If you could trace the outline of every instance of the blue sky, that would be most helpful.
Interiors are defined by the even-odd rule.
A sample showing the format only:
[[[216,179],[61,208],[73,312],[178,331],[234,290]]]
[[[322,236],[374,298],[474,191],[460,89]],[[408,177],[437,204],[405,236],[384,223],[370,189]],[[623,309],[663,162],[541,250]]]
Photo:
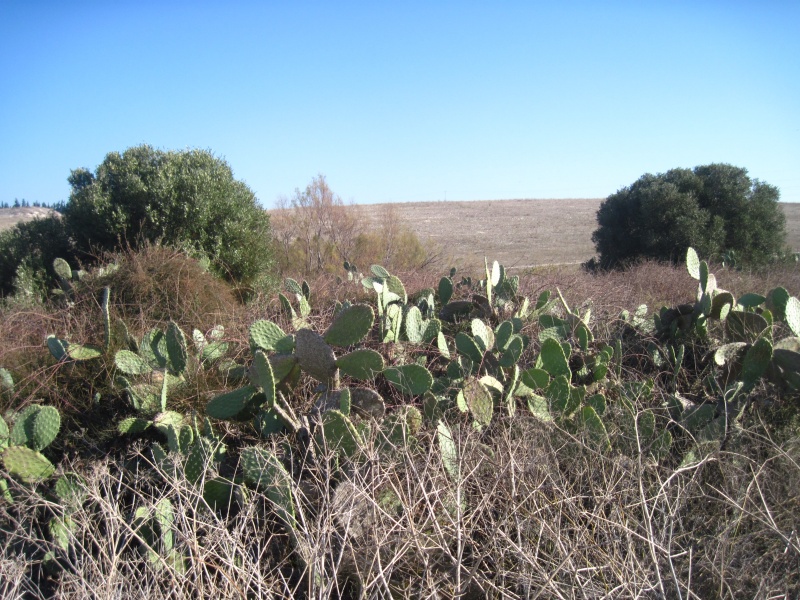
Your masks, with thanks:
[[[0,203],[18,198],[48,203],[69,198],[68,174],[73,167],[96,168],[107,153],[146,143],[162,149],[204,148],[225,159],[267,208],[322,173],[343,200],[361,203],[401,201],[605,197],[647,173],[722,161],[747,168],[751,176],[780,187],[783,201],[800,200],[800,2],[734,2],[400,2],[169,2],[0,0]]]

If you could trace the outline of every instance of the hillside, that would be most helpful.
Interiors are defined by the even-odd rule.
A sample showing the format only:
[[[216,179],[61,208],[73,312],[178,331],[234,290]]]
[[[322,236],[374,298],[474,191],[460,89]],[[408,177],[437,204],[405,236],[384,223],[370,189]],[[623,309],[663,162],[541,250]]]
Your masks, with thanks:
[[[444,257],[452,264],[464,267],[475,266],[482,263],[484,255],[511,268],[521,269],[538,265],[582,263],[596,254],[590,237],[596,226],[596,213],[602,199],[532,199],[522,200],[467,201],[398,203],[392,205],[398,216],[405,220],[424,242],[429,240],[442,246]],[[800,251],[800,203],[781,203],[787,219],[787,242],[794,251]],[[386,205],[359,205],[366,216],[376,221],[384,212]]]
[[[4,208],[0,209],[0,231],[11,228],[18,223],[28,221],[54,213],[53,209],[42,207],[22,207],[18,208]]]

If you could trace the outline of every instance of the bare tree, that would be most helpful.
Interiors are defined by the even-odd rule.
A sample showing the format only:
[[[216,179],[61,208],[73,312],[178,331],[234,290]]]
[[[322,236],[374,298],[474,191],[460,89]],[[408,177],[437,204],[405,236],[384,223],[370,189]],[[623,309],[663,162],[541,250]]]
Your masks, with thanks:
[[[349,259],[353,252],[360,229],[359,220],[356,215],[357,207],[345,205],[339,196],[332,191],[324,176],[320,174],[303,190],[296,189],[291,199],[280,198],[272,219],[276,237],[279,241],[286,266],[295,261],[302,262],[302,269],[305,274],[309,274],[322,271],[329,265]]]

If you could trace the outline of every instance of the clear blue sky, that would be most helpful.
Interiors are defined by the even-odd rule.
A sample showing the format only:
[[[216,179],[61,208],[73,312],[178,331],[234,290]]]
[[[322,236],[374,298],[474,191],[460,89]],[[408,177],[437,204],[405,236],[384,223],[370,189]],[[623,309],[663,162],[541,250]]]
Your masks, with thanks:
[[[0,202],[17,198],[48,203],[69,198],[68,174],[75,167],[95,169],[107,153],[146,143],[162,149],[204,148],[225,159],[268,208],[321,173],[344,200],[359,203],[463,199],[605,197],[647,173],[720,161],[746,167],[750,175],[780,187],[783,201],[800,201],[800,1],[432,2],[169,2],[0,0]]]

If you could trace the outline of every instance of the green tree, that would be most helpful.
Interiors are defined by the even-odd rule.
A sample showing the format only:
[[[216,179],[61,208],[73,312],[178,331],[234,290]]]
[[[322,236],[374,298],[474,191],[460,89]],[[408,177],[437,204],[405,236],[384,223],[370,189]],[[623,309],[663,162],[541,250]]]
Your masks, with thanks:
[[[616,267],[640,258],[676,261],[681,259],[690,245],[702,255],[710,257],[733,251],[742,259],[755,264],[768,262],[785,250],[785,216],[779,205],[779,192],[776,187],[750,178],[745,169],[726,164],[712,164],[691,169],[674,169],[659,175],[645,174],[632,184],[609,196],[601,205],[597,214],[598,227],[592,237],[603,267]]]
[[[204,150],[160,151],[145,144],[120,152],[109,152],[94,174],[86,169],[73,170],[68,180],[72,189],[69,200],[63,210],[66,226],[76,250],[88,256],[125,246],[136,248],[147,242],[156,242],[197,252],[209,258],[215,270],[233,282],[251,286],[261,286],[270,283],[274,267],[269,216],[259,205],[255,196],[246,184],[235,179],[231,169],[225,161]]]

